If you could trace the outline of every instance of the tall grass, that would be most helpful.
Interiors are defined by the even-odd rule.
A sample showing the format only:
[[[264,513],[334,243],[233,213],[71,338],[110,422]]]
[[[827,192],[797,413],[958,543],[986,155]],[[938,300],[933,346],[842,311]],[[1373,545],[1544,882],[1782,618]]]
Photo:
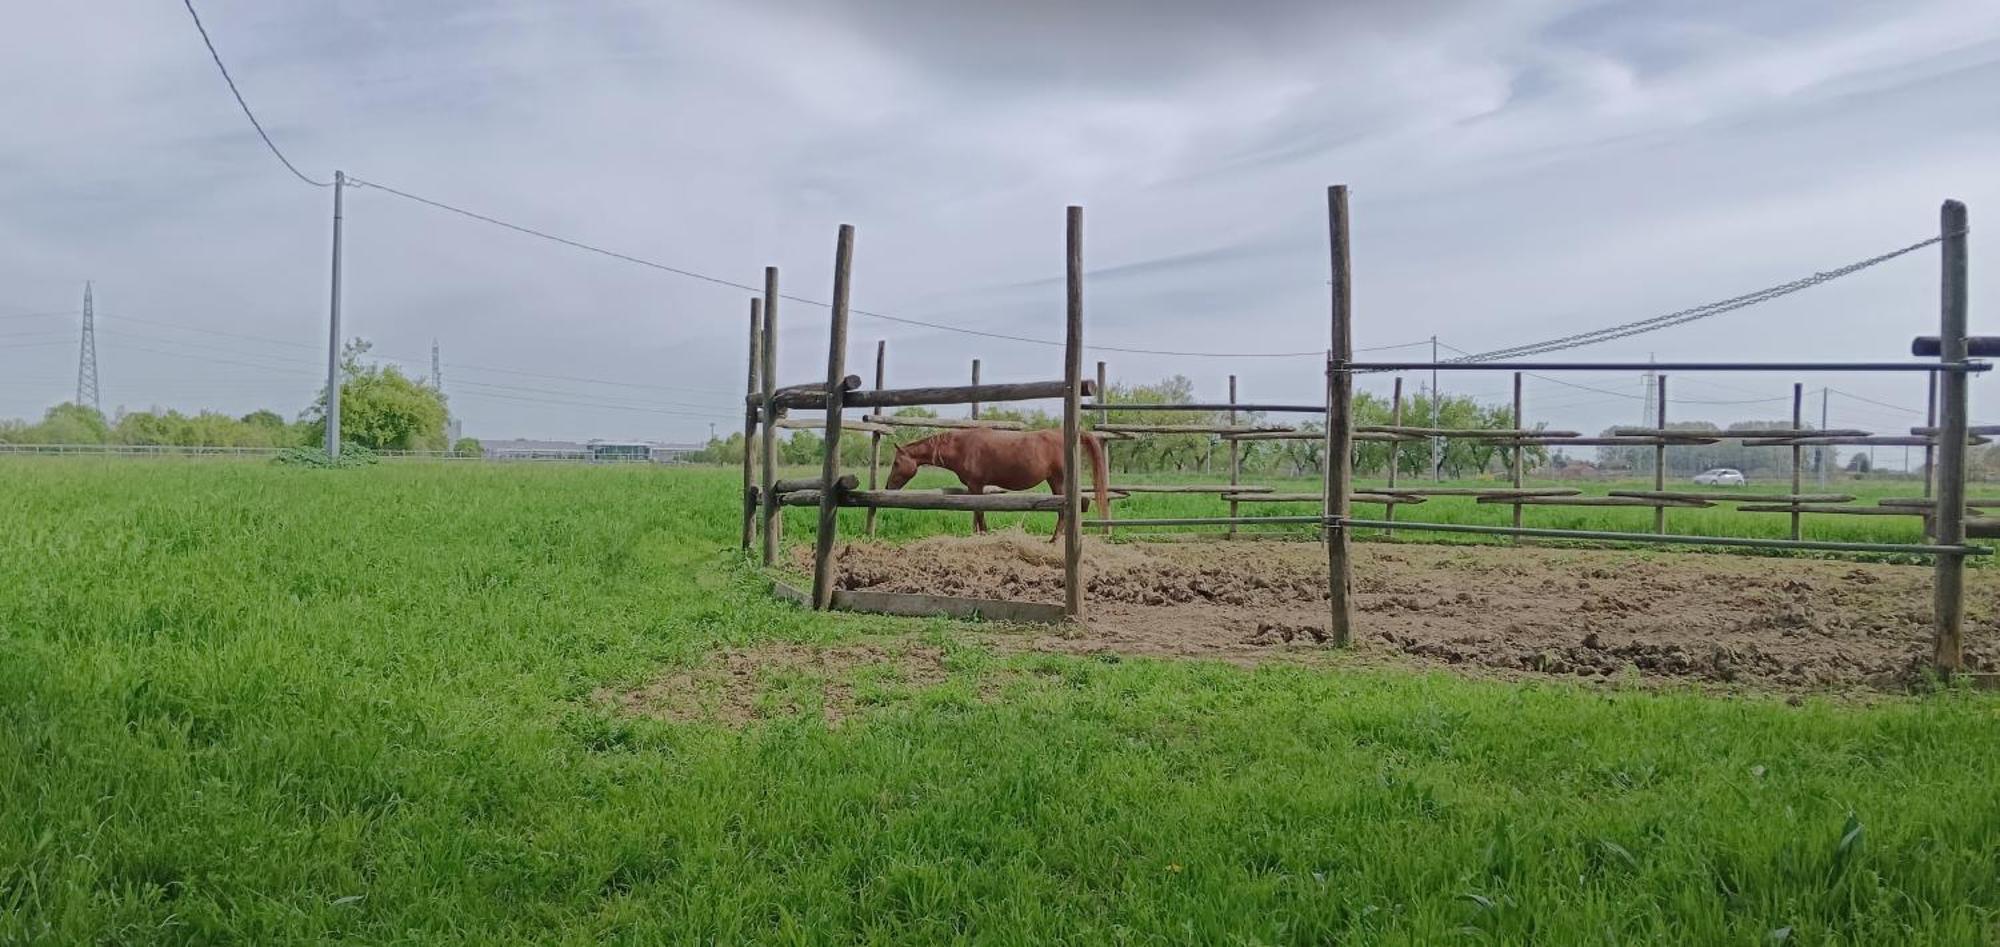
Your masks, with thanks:
[[[774,602],[735,552],[735,475],[724,470],[414,465],[325,472],[233,463],[26,459],[0,465],[0,943],[1120,942],[1189,943],[1986,943],[2000,933],[2000,701],[1957,689],[1921,698],[1777,700],[1491,682],[1335,663],[1331,669],[1000,656],[958,641],[944,624],[804,613]],[[840,640],[871,633],[918,635],[948,648],[943,684],[881,688],[870,712],[835,729],[807,711],[743,729],[622,719],[588,698],[598,686],[644,680],[723,646]],[[965,519],[884,514],[891,536]]]

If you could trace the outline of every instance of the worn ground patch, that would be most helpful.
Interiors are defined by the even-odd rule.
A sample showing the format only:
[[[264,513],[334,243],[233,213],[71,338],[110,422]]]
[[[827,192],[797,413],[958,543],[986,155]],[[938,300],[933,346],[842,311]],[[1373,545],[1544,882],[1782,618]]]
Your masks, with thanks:
[[[1922,677],[1931,653],[1931,568],[1773,557],[1489,546],[1364,543],[1356,545],[1357,656],[1404,656],[1426,663],[1485,671],[1595,679],[1635,673],[1643,679],[1808,688],[1901,688]],[[1089,618],[1080,630],[985,637],[1005,649],[1216,659],[1248,663],[1325,651],[1325,559],[1319,545],[1284,542],[1109,544],[1091,540],[1084,562]],[[937,537],[903,545],[863,542],[842,546],[837,581],[839,588],[1057,602],[1062,598],[1060,547],[1020,532],[1003,532],[980,537]],[[2000,619],[1996,619],[1997,576],[1981,570],[1969,576],[1966,663],[1974,671],[2000,670]]]
[[[868,709],[891,706],[922,698],[968,701],[991,700],[1009,674],[980,666],[980,654],[953,650],[932,642],[901,638],[822,645],[779,643],[716,652],[694,667],[671,671],[643,685],[598,690],[592,700],[619,713],[677,722],[709,722],[738,727],[761,721],[815,715],[835,726]],[[957,672],[956,689],[945,687]]]

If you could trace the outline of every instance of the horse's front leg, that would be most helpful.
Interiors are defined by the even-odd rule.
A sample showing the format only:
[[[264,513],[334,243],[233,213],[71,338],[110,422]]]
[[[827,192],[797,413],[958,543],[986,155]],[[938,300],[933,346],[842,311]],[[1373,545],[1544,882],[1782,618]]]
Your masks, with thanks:
[[[982,535],[988,532],[987,525],[983,510],[974,510],[972,517],[974,535]],[[985,483],[964,481],[968,496],[983,496],[985,491]]]

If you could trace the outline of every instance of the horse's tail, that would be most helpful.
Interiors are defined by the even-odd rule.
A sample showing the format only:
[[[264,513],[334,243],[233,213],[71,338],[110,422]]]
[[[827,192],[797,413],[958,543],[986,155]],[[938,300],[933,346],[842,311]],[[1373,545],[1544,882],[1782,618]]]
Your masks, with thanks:
[[[1098,518],[1109,520],[1111,515],[1109,507],[1108,488],[1108,466],[1101,439],[1093,433],[1085,432],[1079,435],[1091,461],[1097,508]]]

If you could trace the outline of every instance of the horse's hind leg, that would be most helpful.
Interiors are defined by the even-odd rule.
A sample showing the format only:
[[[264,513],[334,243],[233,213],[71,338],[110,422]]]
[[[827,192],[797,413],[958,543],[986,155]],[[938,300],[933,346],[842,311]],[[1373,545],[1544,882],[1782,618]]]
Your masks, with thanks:
[[[1054,530],[1049,538],[1049,542],[1053,543],[1064,534],[1064,525],[1067,514],[1066,504],[1058,507],[1058,514]],[[1053,495],[1060,497],[1065,495],[1064,479],[1058,475],[1050,478],[1048,482]]]

